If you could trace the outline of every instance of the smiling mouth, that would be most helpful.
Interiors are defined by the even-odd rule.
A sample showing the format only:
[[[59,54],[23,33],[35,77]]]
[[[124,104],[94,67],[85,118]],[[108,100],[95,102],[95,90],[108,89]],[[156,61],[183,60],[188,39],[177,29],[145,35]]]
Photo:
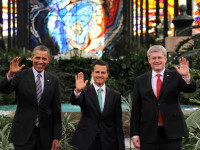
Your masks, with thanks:
[[[37,67],[42,68],[44,66],[42,65],[37,65]]]

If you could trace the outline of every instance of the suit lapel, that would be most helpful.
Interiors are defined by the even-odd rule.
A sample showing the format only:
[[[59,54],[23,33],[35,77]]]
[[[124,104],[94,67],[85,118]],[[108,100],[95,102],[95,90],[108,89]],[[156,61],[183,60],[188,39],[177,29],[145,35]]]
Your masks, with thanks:
[[[51,86],[51,81],[49,76],[48,73],[44,72],[44,88],[43,92],[42,97],[39,103],[41,103],[44,98],[47,94],[49,90],[50,86],[51,88],[50,84]]]
[[[90,91],[89,95],[90,95],[92,100],[91,101],[94,105],[96,108],[97,112],[101,114],[100,108],[98,100],[98,97],[94,87],[93,84],[89,86],[89,93]]]
[[[169,77],[170,77],[168,70],[165,70],[164,75],[163,82],[161,87],[159,99],[161,97],[164,92],[165,89],[169,81]]]
[[[105,99],[104,108],[102,113],[105,113],[107,109],[108,107],[109,109],[108,105],[109,106],[111,94],[110,87],[109,89],[106,85],[106,92]]]
[[[36,88],[35,79],[34,74],[32,69],[33,68],[29,69],[29,75],[28,75],[30,78],[29,77],[30,81],[29,79],[30,85],[29,87],[31,88],[33,98],[36,105],[37,105],[37,101]]]
[[[148,80],[147,78],[148,85],[147,83],[148,87],[146,88],[150,89],[151,94],[154,98],[157,103],[157,99],[155,94],[152,88],[152,71],[150,71],[147,76]]]

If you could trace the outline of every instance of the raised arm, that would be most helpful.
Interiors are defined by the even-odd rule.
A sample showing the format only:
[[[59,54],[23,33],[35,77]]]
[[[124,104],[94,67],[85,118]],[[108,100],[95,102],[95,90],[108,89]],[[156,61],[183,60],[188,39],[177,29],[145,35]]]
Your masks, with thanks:
[[[76,74],[75,79],[76,83],[76,87],[75,91],[78,93],[79,93],[83,90],[86,85],[88,81],[87,79],[84,83],[84,75],[81,71],[79,74],[78,72],[78,77]]]
[[[189,61],[188,61],[183,57],[179,59],[179,69],[177,66],[175,67],[178,73],[184,78],[189,78],[190,74],[189,76]]]
[[[14,74],[22,69],[25,65],[23,63],[23,65],[19,67],[19,62],[21,58],[19,57],[15,57],[10,63],[10,68],[8,73],[8,77],[13,77]]]

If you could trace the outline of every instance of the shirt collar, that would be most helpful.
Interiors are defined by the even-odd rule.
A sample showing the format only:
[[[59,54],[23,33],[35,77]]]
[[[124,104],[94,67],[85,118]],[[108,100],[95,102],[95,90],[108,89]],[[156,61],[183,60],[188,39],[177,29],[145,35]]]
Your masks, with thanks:
[[[152,77],[155,77],[158,73],[153,70],[152,71]],[[159,74],[163,77],[165,71],[165,67]]]
[[[37,77],[38,73],[39,74],[35,69],[36,68],[32,67],[33,72],[35,77]],[[40,74],[43,79],[44,77],[44,69]]]
[[[98,87],[94,82],[93,85],[95,89],[95,91],[98,91],[99,88],[103,89],[101,90],[105,92],[105,83],[102,87]]]

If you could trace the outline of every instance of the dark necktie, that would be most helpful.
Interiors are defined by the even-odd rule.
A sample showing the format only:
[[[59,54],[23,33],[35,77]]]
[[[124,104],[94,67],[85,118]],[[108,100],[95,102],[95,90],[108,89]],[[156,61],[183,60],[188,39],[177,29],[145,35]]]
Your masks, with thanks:
[[[42,95],[42,84],[40,79],[41,75],[42,74],[38,74],[37,76],[36,83],[36,90],[37,100],[38,104],[40,100]]]
[[[41,75],[42,74],[38,74],[37,76],[36,83],[36,89],[37,101],[39,105],[39,101],[41,100],[42,94],[42,84],[40,79]],[[35,125],[38,126],[39,126],[39,117],[37,113],[37,116]]]
[[[98,99],[101,112],[102,112],[102,98],[101,91],[102,93],[102,88],[99,88],[98,91]]]
[[[155,75],[158,77],[157,80],[157,99],[159,99],[160,90],[161,88],[162,82],[160,78],[161,75],[159,74]],[[163,123],[163,122],[160,110],[158,112],[158,123],[159,121],[162,125]]]

